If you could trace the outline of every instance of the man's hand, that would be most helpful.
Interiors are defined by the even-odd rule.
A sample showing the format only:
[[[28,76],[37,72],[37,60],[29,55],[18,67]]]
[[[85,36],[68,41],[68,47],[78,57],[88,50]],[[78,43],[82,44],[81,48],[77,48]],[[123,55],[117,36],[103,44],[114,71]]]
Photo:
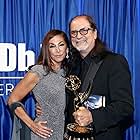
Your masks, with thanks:
[[[93,122],[92,114],[91,113],[87,108],[83,107],[79,107],[79,108],[75,113],[74,111],[73,115],[75,119],[75,123],[76,122],[81,126],[86,126]]]
[[[49,128],[45,127],[47,126],[47,121],[40,121],[36,122],[33,122],[30,128],[31,128],[32,131],[39,136],[43,138],[49,138],[52,134],[53,130]]]

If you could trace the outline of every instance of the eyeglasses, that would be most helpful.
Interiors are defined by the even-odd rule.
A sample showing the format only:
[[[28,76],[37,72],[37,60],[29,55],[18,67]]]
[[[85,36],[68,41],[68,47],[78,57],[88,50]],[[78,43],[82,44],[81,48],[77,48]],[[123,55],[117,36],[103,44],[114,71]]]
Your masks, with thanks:
[[[90,30],[94,30],[91,28],[86,28],[88,29],[82,28],[83,29],[78,30],[80,31],[74,30],[70,32],[71,37],[75,38],[76,36],[77,38],[78,32],[82,35],[84,35],[88,34],[89,29]]]

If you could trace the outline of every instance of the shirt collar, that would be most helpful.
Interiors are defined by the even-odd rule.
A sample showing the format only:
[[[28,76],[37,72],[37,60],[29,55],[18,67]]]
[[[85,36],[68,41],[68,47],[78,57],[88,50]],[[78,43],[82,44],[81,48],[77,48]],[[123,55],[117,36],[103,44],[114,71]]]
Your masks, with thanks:
[[[92,49],[89,54],[83,59],[81,57],[82,61],[83,62],[84,62],[89,65],[91,62],[91,61],[95,61],[96,64],[102,60],[102,58],[103,60],[106,55],[107,55],[107,51],[102,52],[98,54],[94,52],[93,51]]]

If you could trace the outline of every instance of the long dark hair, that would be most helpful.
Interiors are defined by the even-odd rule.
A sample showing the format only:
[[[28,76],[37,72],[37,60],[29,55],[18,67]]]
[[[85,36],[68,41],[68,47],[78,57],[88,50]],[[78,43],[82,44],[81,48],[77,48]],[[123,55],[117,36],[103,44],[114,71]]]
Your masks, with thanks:
[[[50,56],[48,47],[49,43],[49,40],[53,38],[53,37],[57,35],[61,35],[64,39],[64,40],[66,43],[67,47],[69,47],[69,41],[67,36],[66,33],[62,32],[64,31],[54,29],[52,30],[50,30],[45,36],[42,43],[42,47],[37,61],[37,65],[38,64],[44,65],[43,66],[45,70],[45,71],[50,72],[48,71],[52,71],[54,72],[52,68],[51,67]],[[62,63],[62,69],[63,67],[66,71],[67,67],[67,59],[65,58]]]

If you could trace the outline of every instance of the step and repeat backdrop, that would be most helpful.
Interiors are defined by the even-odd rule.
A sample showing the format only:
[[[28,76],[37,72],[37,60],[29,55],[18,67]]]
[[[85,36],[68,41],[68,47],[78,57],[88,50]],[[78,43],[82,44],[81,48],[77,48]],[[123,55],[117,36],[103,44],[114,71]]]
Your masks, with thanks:
[[[133,140],[140,140],[140,114],[139,105],[140,96],[139,92],[140,66],[140,42],[139,38],[140,30],[140,4],[139,0],[119,0],[115,1],[111,0],[29,0],[1,0],[0,3],[0,140],[11,140],[12,122],[9,111],[7,107],[7,99],[9,95],[18,82],[23,78],[29,66],[35,64],[37,58],[39,54],[40,49],[42,40],[45,34],[51,29],[60,29],[64,31],[69,35],[69,23],[72,17],[81,14],[87,14],[93,17],[95,20],[100,33],[100,37],[104,40],[110,49],[115,52],[122,54],[127,58],[130,68],[132,76],[132,81],[134,101],[135,101],[134,125],[126,131],[126,139]],[[31,116],[35,116],[34,107],[34,100],[31,93],[25,101],[25,106],[28,112]]]

